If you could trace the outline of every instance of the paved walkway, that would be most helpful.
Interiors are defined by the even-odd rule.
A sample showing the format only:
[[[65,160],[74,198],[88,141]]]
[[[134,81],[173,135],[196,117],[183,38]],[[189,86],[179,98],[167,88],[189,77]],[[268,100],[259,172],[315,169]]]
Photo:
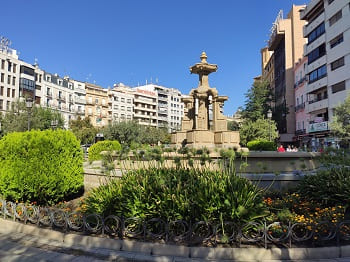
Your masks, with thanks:
[[[27,262],[54,261],[52,262],[69,261],[79,262],[88,261],[133,261],[174,262],[198,262],[209,261],[207,260],[203,260],[184,258],[177,258],[162,256],[152,256],[139,253],[131,253],[123,251],[117,251],[109,249],[95,248],[72,247],[58,241],[50,240],[20,233],[12,233],[8,234],[0,234],[0,262],[16,262],[23,261]],[[340,259],[308,260],[293,260],[300,262],[350,262],[350,258],[338,258]],[[256,258],[258,259],[255,261],[276,262],[281,260],[264,260]],[[218,260],[209,260],[213,262]]]

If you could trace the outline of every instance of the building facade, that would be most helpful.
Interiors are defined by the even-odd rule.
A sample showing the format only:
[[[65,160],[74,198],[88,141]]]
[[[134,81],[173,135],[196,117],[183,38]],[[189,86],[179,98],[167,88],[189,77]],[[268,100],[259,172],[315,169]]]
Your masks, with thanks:
[[[85,117],[86,97],[86,93],[85,84],[86,83],[75,80],[71,80],[73,84],[74,90],[74,111],[77,119],[77,117],[80,117],[82,119],[86,118]]]
[[[306,7],[293,5],[286,18],[284,18],[281,10],[271,28],[271,34],[268,43],[268,51],[274,52],[270,56],[273,60],[273,73],[270,79],[273,79],[274,91],[274,108],[273,117],[276,122],[280,136],[280,141],[286,143],[292,143],[295,135],[295,116],[294,79],[294,75],[293,68],[295,64],[303,55],[303,46],[306,41],[303,37],[303,33],[302,32],[305,21],[300,19],[300,11]]]
[[[294,71],[294,76],[295,82],[294,86],[295,98],[295,109],[296,133],[295,131],[296,137],[297,145],[302,148],[309,147],[308,131],[308,127],[310,119],[309,115],[306,111],[306,107],[308,103],[307,99],[306,84],[306,77],[307,57],[303,57],[305,58],[300,59],[298,63],[295,64]]]
[[[21,61],[18,58],[17,51],[13,49],[8,48],[7,46],[2,46],[4,47],[0,47],[0,112],[4,113],[11,108],[11,104],[19,97],[19,87],[20,69],[20,65]]]
[[[89,117],[93,126],[98,127],[102,127],[107,125],[109,121],[108,118],[108,90],[101,87],[97,85],[89,83],[85,83],[86,93],[86,98],[85,117]]]
[[[109,106],[108,113],[109,121],[111,122],[130,121],[134,119],[134,92],[131,88],[124,85],[120,83],[121,84],[115,84],[113,89],[108,89],[108,100]]]
[[[312,147],[315,149],[328,145],[334,144],[337,142],[330,134],[330,128],[329,124],[333,118],[334,108],[344,101],[349,94],[350,84],[350,0],[312,0],[300,15],[303,20],[307,21],[307,25],[303,27],[303,35],[308,39],[308,43],[304,46],[304,55],[308,57],[308,63],[306,71],[308,82],[306,88],[309,103],[306,110],[310,115],[310,122],[308,126],[308,130],[311,140]]]

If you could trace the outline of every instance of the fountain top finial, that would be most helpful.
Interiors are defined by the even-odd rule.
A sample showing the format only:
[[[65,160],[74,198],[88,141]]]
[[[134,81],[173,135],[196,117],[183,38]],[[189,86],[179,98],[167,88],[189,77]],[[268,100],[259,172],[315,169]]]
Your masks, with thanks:
[[[207,56],[205,52],[203,51],[200,57],[201,61],[201,63],[207,63]]]

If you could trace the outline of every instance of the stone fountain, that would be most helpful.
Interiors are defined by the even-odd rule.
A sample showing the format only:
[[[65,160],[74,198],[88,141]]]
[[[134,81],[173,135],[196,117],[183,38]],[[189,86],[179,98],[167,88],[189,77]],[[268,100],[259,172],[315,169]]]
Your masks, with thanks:
[[[212,148],[216,147],[221,148],[229,148],[231,147],[240,148],[239,141],[239,131],[227,131],[227,119],[222,113],[223,104],[229,98],[226,96],[219,96],[216,88],[211,88],[209,85],[208,77],[210,73],[217,71],[218,66],[215,64],[209,64],[207,61],[207,56],[205,52],[200,55],[201,62],[190,67],[190,72],[199,75],[199,84],[197,88],[191,90],[190,94],[182,98],[185,107],[181,131],[172,134],[172,144],[177,147],[184,146],[191,148],[201,148],[203,147]]]

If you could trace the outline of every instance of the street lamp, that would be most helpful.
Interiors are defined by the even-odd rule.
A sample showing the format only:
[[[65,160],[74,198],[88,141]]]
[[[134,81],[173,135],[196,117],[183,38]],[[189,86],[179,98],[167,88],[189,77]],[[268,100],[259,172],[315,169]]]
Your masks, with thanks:
[[[269,120],[269,140],[271,143],[271,124],[272,112],[270,108],[267,113],[267,117]]]
[[[29,96],[26,100],[26,107],[28,111],[28,131],[30,131],[30,121],[31,111],[33,104],[33,99],[30,97]]]

